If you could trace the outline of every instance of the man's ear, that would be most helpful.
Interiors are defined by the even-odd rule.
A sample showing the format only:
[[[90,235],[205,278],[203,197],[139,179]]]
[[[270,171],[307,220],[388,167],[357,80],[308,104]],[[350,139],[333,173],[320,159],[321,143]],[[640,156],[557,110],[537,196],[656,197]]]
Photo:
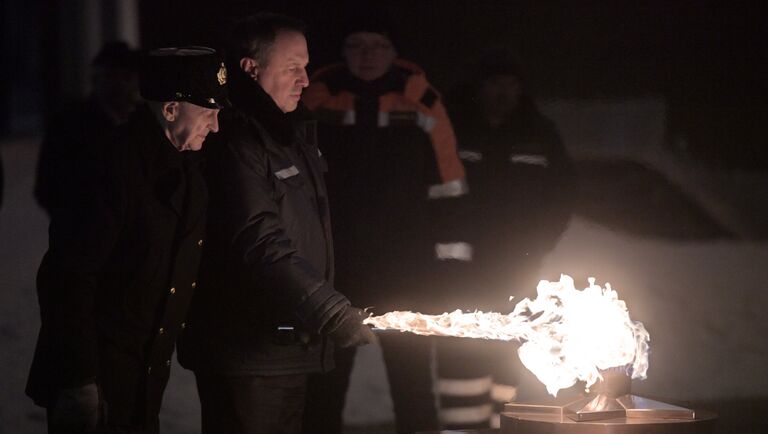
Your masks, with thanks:
[[[252,58],[248,57],[243,57],[240,61],[240,66],[243,71],[250,77],[254,80],[257,80],[259,70],[259,66],[256,60]]]
[[[179,112],[179,101],[171,101],[169,102],[164,102],[162,106],[162,110],[161,111],[163,116],[166,121],[171,122],[175,121],[178,116]]]

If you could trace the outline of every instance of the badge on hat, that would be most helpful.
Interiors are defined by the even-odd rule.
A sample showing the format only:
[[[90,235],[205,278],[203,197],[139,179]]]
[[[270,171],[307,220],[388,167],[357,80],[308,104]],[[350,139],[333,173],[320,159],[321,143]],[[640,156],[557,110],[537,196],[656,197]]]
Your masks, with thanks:
[[[227,71],[224,63],[222,62],[220,66],[219,70],[217,74],[217,78],[220,85],[222,85],[226,84],[227,76]]]

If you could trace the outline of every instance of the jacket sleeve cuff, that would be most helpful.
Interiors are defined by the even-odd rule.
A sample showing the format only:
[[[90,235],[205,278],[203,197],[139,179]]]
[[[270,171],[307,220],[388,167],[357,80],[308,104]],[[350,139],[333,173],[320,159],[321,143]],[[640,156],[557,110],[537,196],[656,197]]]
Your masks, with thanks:
[[[301,321],[311,330],[317,332],[321,332],[331,319],[342,311],[352,303],[343,295],[334,289],[329,283],[324,283],[300,304],[296,310],[296,314]]]

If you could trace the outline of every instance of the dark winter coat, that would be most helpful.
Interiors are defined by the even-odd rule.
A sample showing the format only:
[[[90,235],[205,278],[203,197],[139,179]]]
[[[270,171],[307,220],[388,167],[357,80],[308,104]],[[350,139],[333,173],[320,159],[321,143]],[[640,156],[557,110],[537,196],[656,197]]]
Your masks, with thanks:
[[[232,68],[229,82],[234,109],[222,116],[220,141],[207,145],[208,181],[211,198],[207,243],[201,268],[201,282],[179,350],[179,361],[192,370],[241,375],[279,375],[315,372],[332,368],[332,347],[327,339],[318,334],[329,319],[350,302],[333,287],[333,258],[328,200],[323,177],[324,166],[315,139],[315,123],[302,118],[302,109],[286,114],[282,113],[267,94],[238,68]]]
[[[40,405],[46,406],[56,389],[75,387],[96,381],[109,408],[109,424],[136,426],[156,420],[163,388],[168,378],[174,343],[184,324],[195,282],[202,249],[207,193],[200,166],[200,154],[191,152],[179,152],[173,147],[148,109],[141,107],[121,132],[121,139],[113,145],[116,157],[100,182],[90,185],[89,200],[68,215],[58,215],[51,221],[49,248],[38,273],[38,288],[42,325],[26,392]]]
[[[577,190],[574,167],[553,122],[542,115],[529,98],[523,97],[519,108],[501,125],[493,127],[484,122],[479,107],[472,111],[472,105],[461,107],[470,112],[463,116],[456,116],[460,158],[464,161],[471,190],[464,202],[463,223],[459,237],[473,245],[473,260],[446,273],[446,286],[459,286],[474,290],[472,297],[457,297],[451,302],[459,309],[505,309],[514,307],[514,303],[506,303],[509,296],[533,296],[539,278],[557,279],[558,276],[540,276],[536,273],[542,259],[555,245],[570,219]]]

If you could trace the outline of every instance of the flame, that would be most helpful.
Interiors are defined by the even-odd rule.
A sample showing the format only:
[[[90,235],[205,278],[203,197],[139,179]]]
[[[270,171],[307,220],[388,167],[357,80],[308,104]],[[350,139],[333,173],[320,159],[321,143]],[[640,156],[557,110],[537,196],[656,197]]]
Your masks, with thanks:
[[[561,275],[560,282],[540,281],[537,288],[537,297],[533,300],[526,298],[519,302],[511,313],[505,315],[497,312],[463,312],[459,310],[439,315],[426,315],[418,313],[397,311],[367,318],[363,322],[380,329],[389,329],[418,334],[488,339],[523,342],[517,352],[522,362],[546,387],[549,393],[555,396],[559,390],[573,386],[578,381],[584,381],[586,389],[602,378],[600,370],[624,366],[633,378],[646,379],[650,336],[641,322],[631,321],[626,305],[607,282],[604,289],[595,283],[595,278],[589,278],[589,287],[578,291],[571,276]]]

